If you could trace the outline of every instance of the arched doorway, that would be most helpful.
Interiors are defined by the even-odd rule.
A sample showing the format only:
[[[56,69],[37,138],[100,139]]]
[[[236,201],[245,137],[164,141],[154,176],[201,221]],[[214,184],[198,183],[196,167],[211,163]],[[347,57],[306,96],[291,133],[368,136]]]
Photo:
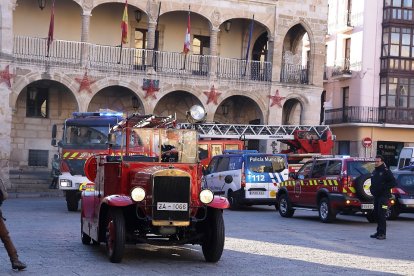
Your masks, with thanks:
[[[186,112],[194,105],[199,105],[203,106],[199,99],[190,93],[185,91],[174,91],[169,93],[159,100],[159,101],[154,109],[154,114],[163,116],[176,115],[177,121],[180,123],[187,122],[186,116]]]

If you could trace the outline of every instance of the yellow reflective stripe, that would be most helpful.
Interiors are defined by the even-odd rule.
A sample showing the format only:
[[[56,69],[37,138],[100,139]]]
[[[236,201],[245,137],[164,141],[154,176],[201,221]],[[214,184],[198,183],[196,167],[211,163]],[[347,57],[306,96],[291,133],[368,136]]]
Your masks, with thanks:
[[[332,180],[328,180],[328,183],[331,187],[333,185],[332,182]]]
[[[356,191],[354,187],[348,187],[351,192],[353,193],[357,192]]]
[[[69,154],[69,152],[65,152],[67,153],[64,153],[63,158],[67,158],[67,157]]]
[[[347,191],[344,187],[342,192],[344,193],[347,193]]]
[[[388,206],[386,205],[382,205],[382,209],[388,209]]]
[[[79,153],[78,152],[74,152],[74,154],[73,152],[69,158],[70,159],[74,159]]]
[[[335,186],[338,186],[338,182],[339,181],[335,180],[333,181]]]

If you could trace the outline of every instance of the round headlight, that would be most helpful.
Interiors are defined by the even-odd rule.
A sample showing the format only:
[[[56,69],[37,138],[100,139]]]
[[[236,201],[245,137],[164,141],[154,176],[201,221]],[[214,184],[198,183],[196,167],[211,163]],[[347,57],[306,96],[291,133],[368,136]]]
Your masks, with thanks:
[[[134,201],[139,202],[143,200],[144,200],[146,194],[144,189],[140,187],[135,187],[131,192],[131,197]]]
[[[190,108],[189,112],[192,119],[196,121],[199,121],[203,120],[206,114],[205,115],[205,111],[203,107],[199,105],[194,105]]]
[[[199,197],[200,197],[200,201],[205,204],[211,203],[213,201],[214,195],[212,191],[208,189],[206,189],[201,191]]]

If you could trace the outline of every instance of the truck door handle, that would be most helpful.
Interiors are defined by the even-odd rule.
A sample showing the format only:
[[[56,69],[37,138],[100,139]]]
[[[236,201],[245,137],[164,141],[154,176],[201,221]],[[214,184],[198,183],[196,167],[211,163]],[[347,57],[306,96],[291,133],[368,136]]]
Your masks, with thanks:
[[[318,180],[319,185],[320,184],[323,184],[323,180]]]

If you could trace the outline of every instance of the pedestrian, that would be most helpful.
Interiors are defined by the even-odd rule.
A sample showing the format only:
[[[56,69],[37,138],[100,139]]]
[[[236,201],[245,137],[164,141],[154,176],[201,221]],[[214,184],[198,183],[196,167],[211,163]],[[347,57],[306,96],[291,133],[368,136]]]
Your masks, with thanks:
[[[388,202],[391,196],[390,189],[396,186],[396,181],[391,171],[389,170],[384,162],[384,157],[378,154],[375,158],[375,168],[371,175],[371,182],[370,191],[374,198],[374,209],[373,211],[378,223],[377,228],[377,232],[371,235],[370,237],[382,240],[386,239],[386,214],[388,207]]]
[[[4,222],[6,220],[3,216],[0,208],[0,237],[9,256],[11,262],[12,268],[13,269],[22,270],[26,268],[26,264],[22,262],[18,259],[18,256],[17,251],[13,244],[9,235],[9,233]],[[1,206],[3,202],[7,197],[7,193],[4,184],[3,180],[0,178],[0,206]]]
[[[60,173],[60,161],[58,155],[59,154],[54,154],[54,156],[52,160],[52,172],[51,170],[52,181],[51,186],[50,184],[49,189],[57,189],[58,180]]]

